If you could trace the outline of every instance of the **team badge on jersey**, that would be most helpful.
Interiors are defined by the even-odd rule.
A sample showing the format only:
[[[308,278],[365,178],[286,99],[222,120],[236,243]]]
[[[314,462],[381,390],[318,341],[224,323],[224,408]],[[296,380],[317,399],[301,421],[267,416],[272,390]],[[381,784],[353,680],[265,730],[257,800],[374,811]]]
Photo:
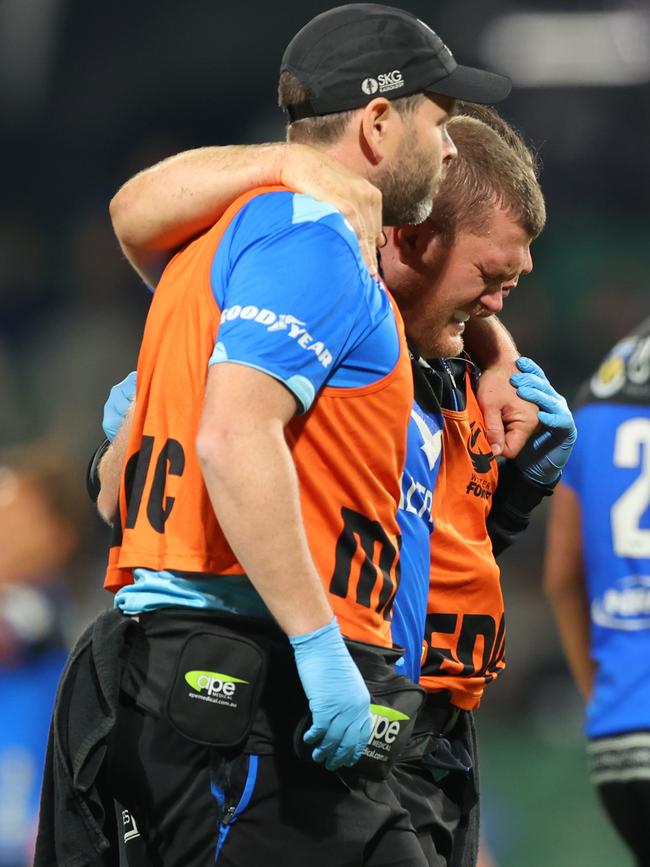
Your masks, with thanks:
[[[632,354],[637,343],[637,338],[627,338],[617,344],[600,366],[591,379],[591,390],[596,397],[603,398],[609,397],[617,393],[624,386],[626,378],[626,363]]]
[[[495,459],[494,455],[488,444],[483,428],[474,421],[471,421],[469,434],[466,445],[468,454],[471,460],[473,471],[466,487],[466,494],[487,500],[492,496],[493,490],[491,477],[479,478],[490,473],[492,463]]]
[[[493,452],[488,448],[485,452],[481,449],[486,440],[483,429],[473,421],[470,424],[470,434],[467,441],[467,448],[475,473],[484,474],[489,472],[491,463],[494,459]],[[478,442],[481,438],[484,442]]]
[[[612,349],[589,382],[592,395],[600,400],[620,395],[619,399],[647,402],[650,393],[650,320],[646,320],[639,328],[637,332],[624,338]]]

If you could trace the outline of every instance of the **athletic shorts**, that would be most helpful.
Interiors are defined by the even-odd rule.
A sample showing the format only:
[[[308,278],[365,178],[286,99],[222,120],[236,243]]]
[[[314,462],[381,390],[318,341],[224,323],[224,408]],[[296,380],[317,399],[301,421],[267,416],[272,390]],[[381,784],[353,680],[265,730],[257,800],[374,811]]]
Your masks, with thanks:
[[[296,673],[293,654],[285,636],[271,646],[265,691],[252,730],[243,746],[228,750],[206,745],[186,736],[168,720],[163,699],[166,672],[173,667],[176,649],[183,646],[185,621],[190,629],[201,619],[197,614],[167,612],[142,616],[125,657],[117,719],[109,741],[106,765],[110,792],[124,815],[123,852],[130,867],[228,867],[428,867],[407,813],[386,781],[358,780],[345,773],[345,780],[309,759],[298,759],[293,748],[293,731],[306,710],[306,701]],[[244,629],[245,625],[229,621],[230,627]]]
[[[474,867],[478,855],[479,831],[478,776],[476,737],[472,714],[463,712],[453,728],[446,736],[435,739],[432,751],[422,758],[399,762],[392,771],[393,788],[400,802],[409,814],[429,867]]]
[[[163,717],[156,718],[123,695],[108,757],[109,787],[125,813],[123,850],[129,867],[207,867],[216,863],[220,867],[259,867],[263,865],[298,867],[426,867],[427,863],[406,811],[385,782],[366,781],[352,787],[331,772],[288,755],[224,754],[181,737]]]
[[[636,856],[638,867],[650,867],[650,752],[650,731],[638,731],[590,740],[587,747],[592,782],[596,787],[603,805],[618,833]]]

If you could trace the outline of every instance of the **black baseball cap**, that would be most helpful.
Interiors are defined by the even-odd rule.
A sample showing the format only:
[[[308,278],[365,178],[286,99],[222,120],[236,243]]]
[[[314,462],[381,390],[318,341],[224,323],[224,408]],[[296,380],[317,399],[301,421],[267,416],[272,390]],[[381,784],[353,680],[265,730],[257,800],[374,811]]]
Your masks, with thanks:
[[[449,49],[432,29],[410,12],[393,7],[370,3],[355,3],[334,8],[315,17],[296,34],[289,44],[282,59],[281,70],[291,72],[310,93],[310,100],[286,107],[291,121],[359,108],[377,96],[395,99],[421,92],[427,92],[476,103],[491,104],[506,98],[511,90],[510,78],[483,70],[457,64]]]

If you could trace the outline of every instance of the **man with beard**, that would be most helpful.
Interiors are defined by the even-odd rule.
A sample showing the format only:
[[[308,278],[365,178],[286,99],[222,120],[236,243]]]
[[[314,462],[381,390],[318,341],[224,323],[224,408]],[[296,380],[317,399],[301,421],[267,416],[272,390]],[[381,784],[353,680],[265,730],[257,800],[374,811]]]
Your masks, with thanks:
[[[494,114],[482,114],[491,126],[471,117],[454,117],[448,125],[460,144],[459,154],[448,168],[429,218],[422,223],[386,230],[387,242],[381,253],[385,276],[404,313],[407,333],[413,349],[436,361],[413,357],[415,395],[399,517],[402,534],[402,579],[396,598],[393,638],[407,649],[399,669],[417,681],[421,665],[429,698],[418,720],[411,758],[396,769],[397,791],[408,808],[430,865],[470,863],[476,853],[478,820],[473,766],[476,762],[471,711],[478,706],[485,686],[503,670],[503,604],[495,555],[512,542],[527,525],[529,512],[551,489],[570,447],[572,422],[563,402],[534,363],[521,358],[520,393],[540,406],[547,427],[560,429],[561,450],[550,456],[546,444],[532,440],[522,456],[504,467],[497,490],[497,465],[485,435],[485,421],[475,398],[478,372],[467,358],[460,358],[466,321],[485,328],[521,275],[531,270],[530,242],[542,230],[546,215],[530,152],[516,134]],[[189,152],[134,179],[115,198],[112,209],[117,233],[133,264],[152,281],[150,251],[165,245],[154,231],[143,244],[143,212],[131,210],[132,184],[138,188],[139,209],[155,204],[151,217],[182,235],[188,210],[181,216],[175,195],[181,171],[185,188],[191,178],[201,202],[183,206],[195,210],[189,222],[202,219],[200,207],[214,207],[225,189],[247,175],[243,165],[249,159],[258,172],[265,157],[275,172],[270,149]],[[110,466],[116,456],[108,453],[103,471],[110,483],[103,489],[103,510],[110,515],[116,502]],[[445,424],[441,477],[435,486],[440,448],[439,397],[442,401]],[[307,155],[299,152],[291,180],[309,175],[301,164]],[[233,160],[226,177],[211,172],[223,160]],[[111,433],[115,433],[128,404],[126,400]],[[428,537],[435,523],[429,564]],[[477,344],[485,359],[488,347]],[[107,406],[114,406],[119,386]],[[504,333],[502,343],[514,350]],[[294,151],[285,151],[288,164]]]
[[[448,169],[428,220],[421,225],[392,228],[383,258],[385,274],[404,314],[407,336],[430,363],[420,363],[421,375],[440,385],[444,420],[441,469],[433,496],[431,554],[428,584],[418,674],[429,695],[416,724],[414,755],[399,763],[394,773],[401,801],[408,809],[430,864],[442,867],[474,864],[478,842],[478,771],[473,716],[487,686],[503,671],[505,630],[499,570],[495,558],[525,530],[531,510],[551,492],[571,451],[576,429],[564,399],[553,390],[540,368],[528,358],[517,359],[518,372],[510,378],[521,397],[538,405],[543,430],[534,434],[515,458],[498,466],[486,435],[486,423],[475,395],[482,373],[462,350],[465,322],[485,322],[501,311],[505,298],[531,268],[530,243],[544,229],[545,209],[532,155],[514,131],[493,111],[469,108],[476,117],[456,117],[448,124],[459,153]],[[393,634],[397,642],[409,642],[401,609],[410,598],[401,592],[397,595]],[[480,359],[481,346],[471,343]]]
[[[103,617],[92,635],[92,658],[105,675],[106,655],[118,653],[114,636],[102,643],[100,633],[107,622],[130,648],[104,769],[109,779],[98,795],[112,795],[135,815],[147,850],[146,863],[197,865],[218,856],[222,863],[421,865],[422,855],[407,818],[384,781],[326,773],[358,763],[372,732],[391,730],[383,746],[394,742],[395,718],[408,721],[419,701],[392,671],[391,608],[397,585],[400,532],[396,517],[412,396],[410,361],[389,295],[365,267],[354,235],[332,207],[286,190],[259,188],[238,199],[220,220],[173,257],[156,288],[140,351],[138,385],[106,583],[125,622]],[[392,8],[359,3],[321,14],[298,33],[284,55],[280,91],[293,122],[321,128],[320,148],[382,189],[386,217],[397,224],[429,213],[442,162],[455,154],[445,126],[455,98],[489,101],[507,96],[510,83],[498,76],[458,66],[440,39],[414,16]],[[307,762],[293,758],[293,730],[308,707],[310,713],[296,746],[309,745]],[[410,695],[408,713],[391,706],[389,698],[400,690]],[[371,724],[369,681],[384,690]],[[79,688],[54,717],[73,719]],[[222,662],[217,673],[207,663],[208,647]],[[374,750],[365,763],[379,765],[386,757]],[[84,661],[88,636],[73,655]]]

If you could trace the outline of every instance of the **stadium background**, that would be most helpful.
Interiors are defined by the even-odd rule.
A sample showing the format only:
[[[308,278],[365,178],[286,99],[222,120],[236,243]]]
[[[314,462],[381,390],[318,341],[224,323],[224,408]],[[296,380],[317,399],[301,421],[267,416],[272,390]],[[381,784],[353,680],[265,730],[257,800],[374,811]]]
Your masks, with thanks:
[[[329,4],[320,0],[232,3],[221,0],[128,0],[0,0],[0,142],[0,448],[37,439],[64,446],[71,453],[81,486],[87,457],[101,436],[101,408],[110,386],[132,369],[149,296],[122,260],[110,228],[106,205],[117,187],[137,170],[169,154],[191,146],[281,139],[283,118],[275,107],[275,77],[282,48],[298,27]],[[558,388],[570,396],[611,344],[648,312],[650,164],[647,153],[650,123],[650,4],[638,2],[510,2],[478,0],[403,1],[401,5],[422,17],[446,39],[461,62],[489,64],[511,74],[517,87],[502,111],[540,152],[549,216],[548,229],[533,247],[535,270],[509,298],[503,318],[523,350],[540,362]],[[502,561],[509,625],[508,673],[489,689],[479,717],[483,764],[484,828],[501,867],[611,867],[629,862],[601,814],[587,782],[580,729],[581,707],[562,660],[550,615],[540,590],[544,513],[541,509],[526,539]],[[70,571],[69,638],[108,600],[99,589],[107,534],[89,509],[84,545]]]

